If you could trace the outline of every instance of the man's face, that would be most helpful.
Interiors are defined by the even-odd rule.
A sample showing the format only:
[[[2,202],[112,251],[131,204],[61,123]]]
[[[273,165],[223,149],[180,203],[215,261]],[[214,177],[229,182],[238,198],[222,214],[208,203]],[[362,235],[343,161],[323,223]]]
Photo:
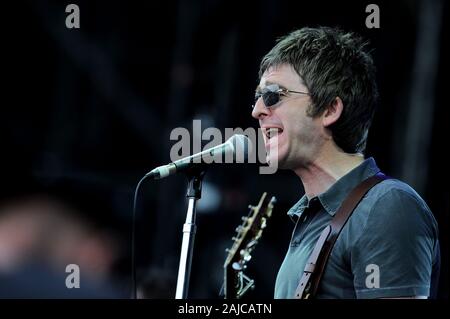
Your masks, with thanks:
[[[263,133],[267,155],[267,160],[271,165],[277,162],[278,168],[291,169],[295,169],[301,166],[304,166],[314,159],[323,143],[323,139],[324,129],[321,124],[321,117],[313,118],[306,114],[308,107],[312,102],[308,94],[288,93],[280,96],[280,101],[276,104],[270,107],[266,107],[262,97],[257,100],[252,113],[253,118],[258,119]],[[299,76],[291,66],[287,64],[282,65],[268,68],[261,78],[257,91],[263,91],[268,86],[275,84],[282,88],[294,91],[305,92],[309,92]]]

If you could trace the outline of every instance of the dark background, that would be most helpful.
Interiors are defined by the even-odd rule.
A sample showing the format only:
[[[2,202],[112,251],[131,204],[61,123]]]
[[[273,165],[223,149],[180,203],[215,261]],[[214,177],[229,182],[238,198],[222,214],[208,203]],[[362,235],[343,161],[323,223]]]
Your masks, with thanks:
[[[448,298],[448,238],[449,188],[445,181],[447,176],[448,100],[445,95],[448,65],[449,3],[443,0],[377,1],[381,15],[380,29],[365,28],[367,1],[232,1],[216,0],[194,1],[75,1],[81,12],[81,29],[67,29],[65,8],[71,1],[29,1],[2,4],[2,83],[0,135],[3,203],[32,194],[47,194],[73,207],[99,229],[113,231],[120,248],[110,276],[119,290],[128,294],[130,278],[130,247],[133,190],[141,176],[154,167],[170,161],[170,131],[178,126],[192,130],[192,119],[202,119],[202,128],[257,127],[257,123],[250,115],[260,58],[274,45],[276,38],[303,26],[336,26],[359,33],[370,41],[378,71],[377,76],[381,99],[370,133],[366,156],[374,156],[383,172],[407,182],[417,190],[429,205],[439,224],[442,256],[440,298]],[[206,177],[197,217],[198,231],[196,239],[189,296],[195,298],[216,298],[222,282],[222,266],[235,229],[248,204],[256,204],[263,190],[279,198],[273,215],[246,273],[256,281],[256,288],[248,297],[272,297],[275,278],[287,248],[293,226],[285,213],[303,194],[301,182],[292,172],[281,171],[274,175],[259,175],[257,165],[210,170]],[[174,297],[183,222],[186,209],[186,181],[181,175],[156,182],[145,181],[140,192],[137,221],[137,261],[139,286],[145,285],[149,297]]]

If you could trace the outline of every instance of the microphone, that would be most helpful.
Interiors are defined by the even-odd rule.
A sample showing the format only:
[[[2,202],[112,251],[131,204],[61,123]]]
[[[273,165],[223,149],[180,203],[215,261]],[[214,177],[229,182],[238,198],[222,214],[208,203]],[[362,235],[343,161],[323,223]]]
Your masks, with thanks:
[[[160,166],[147,173],[145,176],[155,179],[161,179],[171,175],[199,165],[213,164],[217,158],[222,158],[223,155],[227,159],[231,156],[233,159],[233,163],[242,163],[247,161],[252,145],[250,139],[244,135],[236,134],[232,136],[224,143],[187,157],[178,160],[166,165]]]

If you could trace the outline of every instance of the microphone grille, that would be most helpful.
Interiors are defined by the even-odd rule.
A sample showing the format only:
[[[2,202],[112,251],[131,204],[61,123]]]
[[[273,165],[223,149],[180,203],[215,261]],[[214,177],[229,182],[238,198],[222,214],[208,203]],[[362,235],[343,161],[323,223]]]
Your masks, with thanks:
[[[238,163],[243,163],[248,161],[249,154],[251,153],[252,147],[252,143],[250,139],[246,136],[241,134],[236,134],[229,138],[228,142],[229,142],[233,145],[235,162]]]

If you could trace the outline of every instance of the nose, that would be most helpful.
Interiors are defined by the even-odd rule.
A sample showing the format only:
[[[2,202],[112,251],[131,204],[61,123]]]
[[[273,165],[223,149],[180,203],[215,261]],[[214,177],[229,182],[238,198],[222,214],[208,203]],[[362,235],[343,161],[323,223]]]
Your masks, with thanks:
[[[265,117],[270,115],[271,110],[265,106],[263,101],[261,98],[257,100],[253,108],[252,113],[252,117],[259,120]]]

